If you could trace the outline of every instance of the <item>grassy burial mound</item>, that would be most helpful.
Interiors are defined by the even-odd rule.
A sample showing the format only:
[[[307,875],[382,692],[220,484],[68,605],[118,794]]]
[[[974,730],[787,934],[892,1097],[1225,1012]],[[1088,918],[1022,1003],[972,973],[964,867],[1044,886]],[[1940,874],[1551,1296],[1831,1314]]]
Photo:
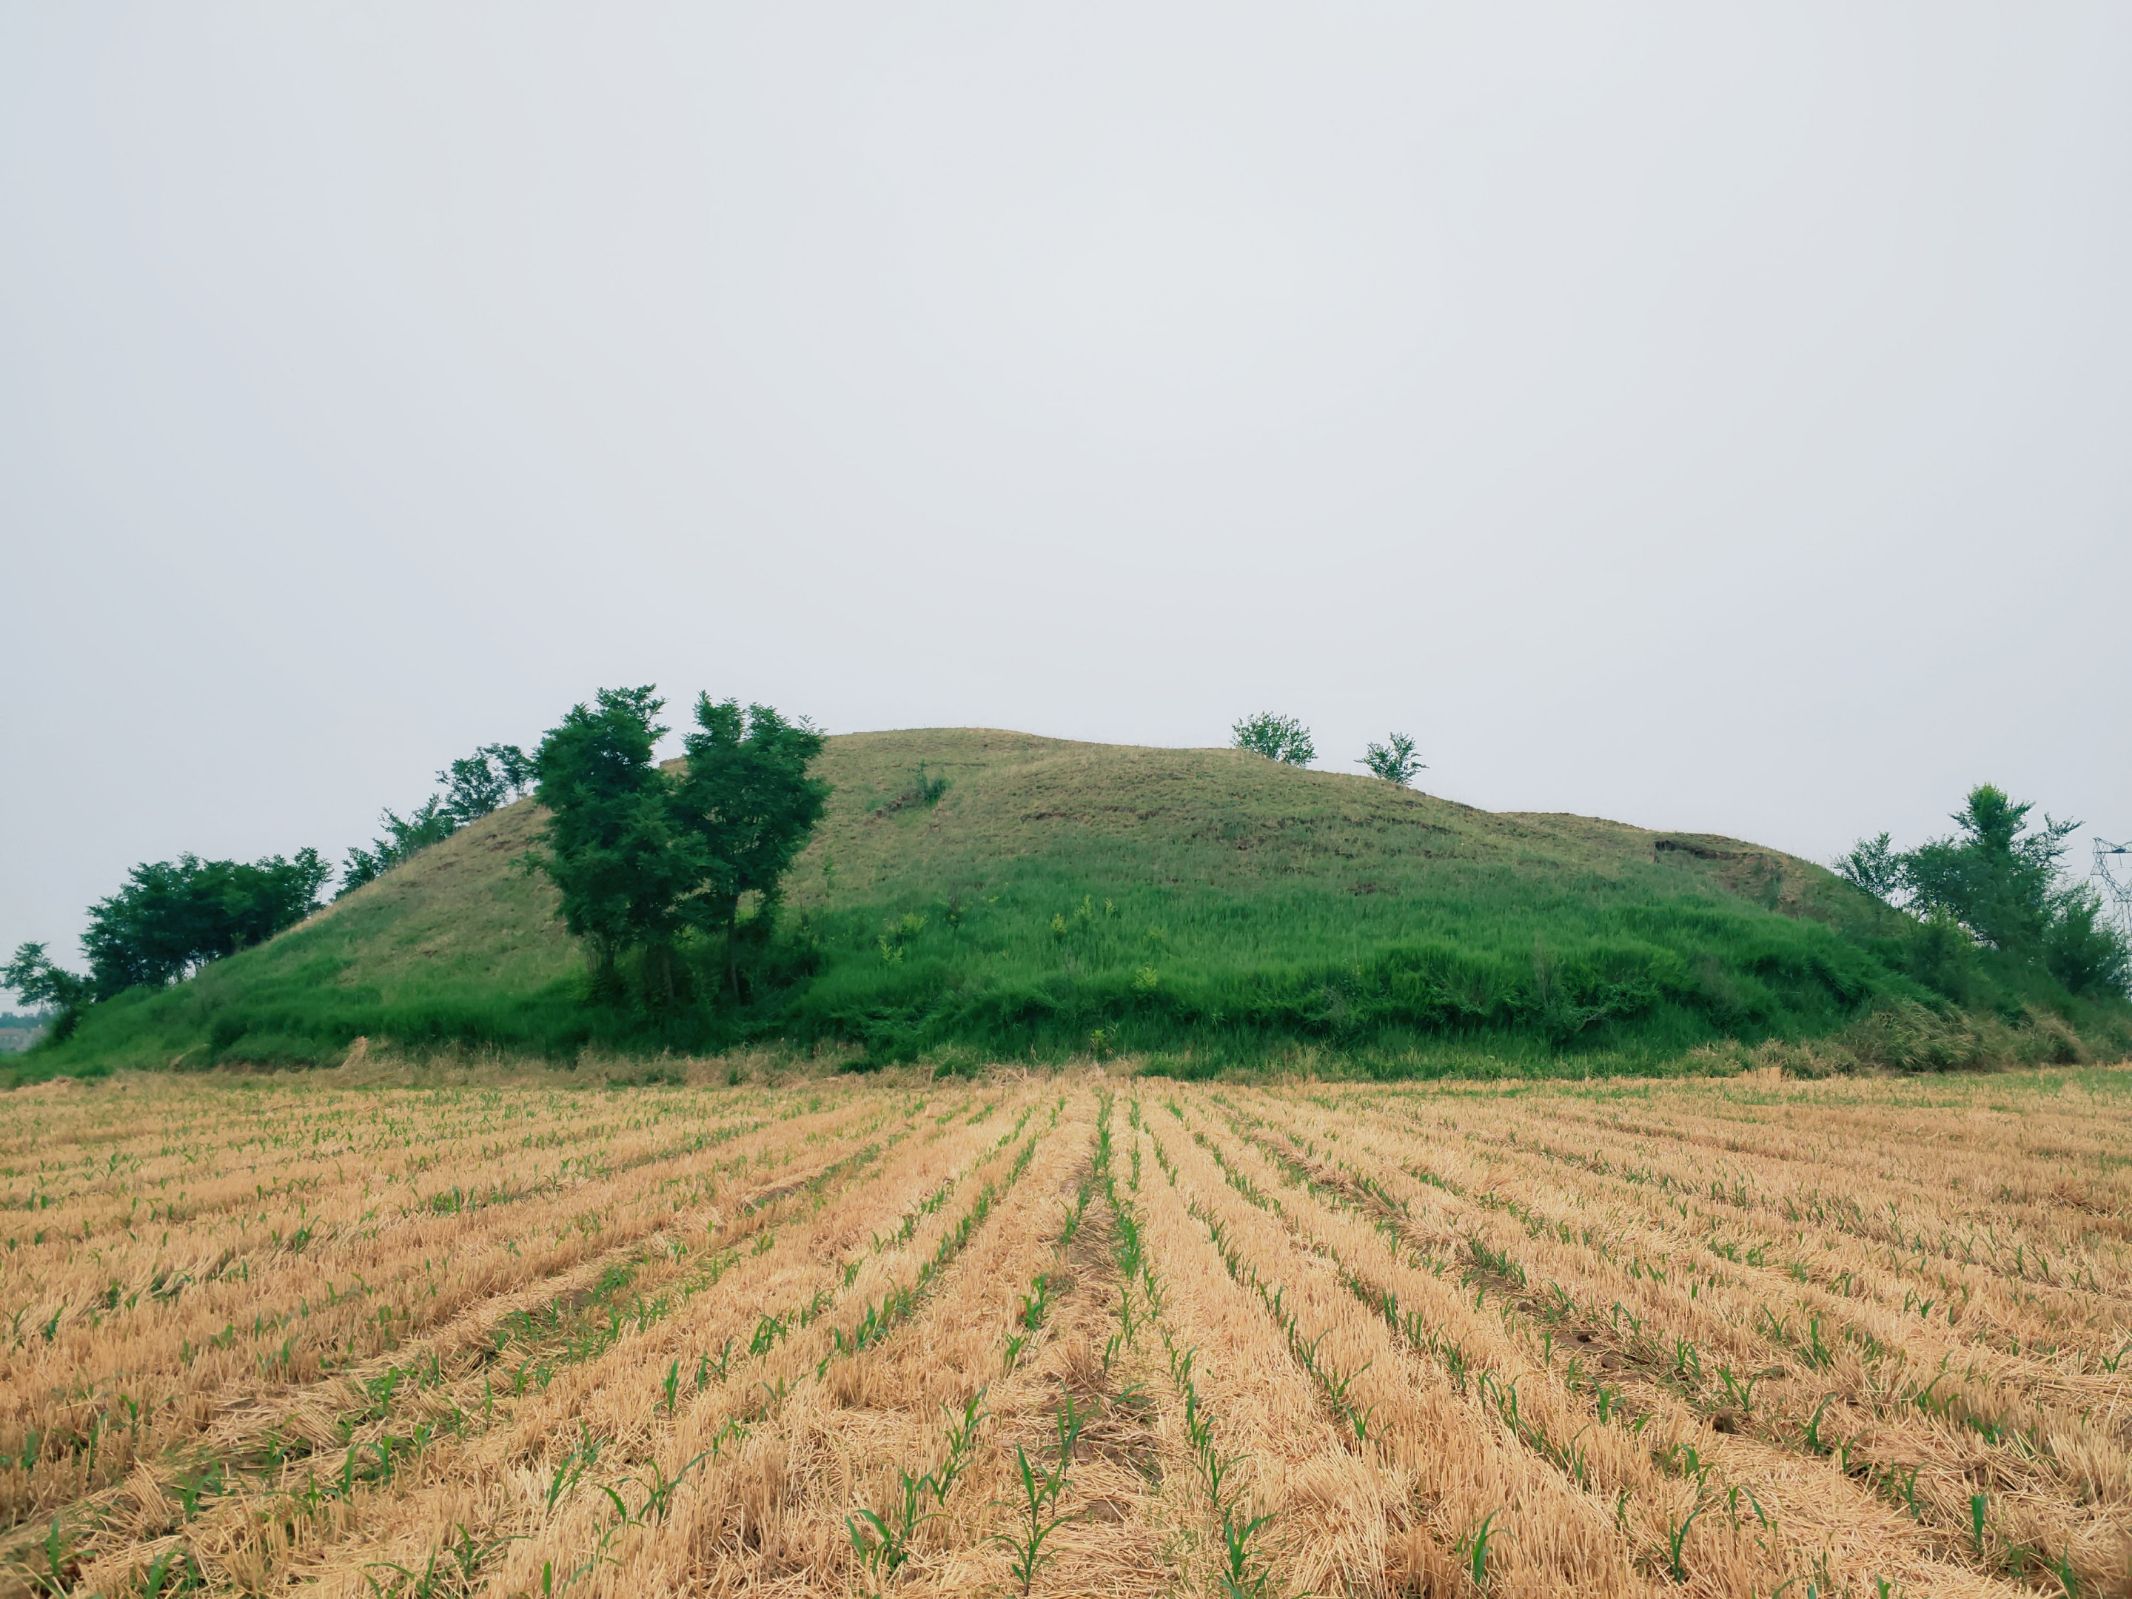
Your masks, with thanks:
[[[1352,1062],[1377,1073],[1648,1070],[1689,1056],[1716,1065],[1761,1045],[1809,1068],[1875,1060],[1914,1067],[1988,1058],[2061,1058],[2126,1040],[2124,1009],[2078,1003],[2039,973],[1930,943],[1913,923],[1812,864],[1755,846],[1562,815],[1490,814],[1364,777],[1289,768],[1240,751],[1100,746],[983,729],[850,734],[829,739],[818,769],[835,787],[827,815],[797,866],[744,1004],[723,1000],[714,984],[660,1012],[588,1002],[583,957],[555,918],[553,889],[522,865],[542,823],[532,802],[514,804],[427,849],[294,929],[165,990],[130,993],[93,1008],[76,1037],[40,1058],[44,1069],[336,1059],[356,1040],[569,1054],[585,1047],[701,1050],[759,1037],[849,1047],[867,1061],[923,1058],[951,1068],[992,1060],[1133,1054],[1180,1073],[1278,1059]]]

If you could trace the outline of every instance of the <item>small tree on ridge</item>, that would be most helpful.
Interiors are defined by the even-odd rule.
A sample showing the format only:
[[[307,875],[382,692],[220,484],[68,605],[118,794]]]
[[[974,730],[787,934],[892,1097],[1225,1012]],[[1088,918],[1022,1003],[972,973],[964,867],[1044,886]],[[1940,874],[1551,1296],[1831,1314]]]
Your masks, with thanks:
[[[1898,904],[1905,887],[1904,857],[1892,847],[1891,833],[1884,831],[1873,838],[1860,838],[1852,849],[1834,862],[1834,870],[1848,882],[1888,904]]]
[[[1361,763],[1374,775],[1398,786],[1407,786],[1426,765],[1418,759],[1414,740],[1406,734],[1395,732],[1389,734],[1387,743],[1370,742]]]
[[[437,782],[444,788],[443,807],[458,825],[462,826],[486,816],[525,791],[534,779],[531,760],[515,745],[493,744],[479,747],[472,755],[453,761],[448,768],[437,773]]]
[[[1262,712],[1237,721],[1232,728],[1232,746],[1284,764],[1307,766],[1315,759],[1314,743],[1310,732],[1298,719],[1269,712]]]

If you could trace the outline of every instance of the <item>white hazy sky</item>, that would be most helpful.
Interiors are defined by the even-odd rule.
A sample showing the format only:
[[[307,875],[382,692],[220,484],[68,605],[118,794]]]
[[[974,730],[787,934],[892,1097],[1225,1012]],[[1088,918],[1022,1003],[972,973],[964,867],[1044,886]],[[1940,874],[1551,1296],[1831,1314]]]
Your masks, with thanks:
[[[344,848],[479,741],[526,741],[601,683],[760,697],[838,730],[979,723],[1096,740],[1205,745],[1259,706],[1302,715],[1331,767],[1392,726],[1420,737],[1433,791],[1492,808],[1562,809],[1746,836],[1824,858],[1867,830],[1921,836],[1979,779],[2132,834],[2126,694],[2132,659],[2132,5],[2105,3],[812,5],[0,4],[0,953],[36,936],[71,954],[83,907],[143,858]]]

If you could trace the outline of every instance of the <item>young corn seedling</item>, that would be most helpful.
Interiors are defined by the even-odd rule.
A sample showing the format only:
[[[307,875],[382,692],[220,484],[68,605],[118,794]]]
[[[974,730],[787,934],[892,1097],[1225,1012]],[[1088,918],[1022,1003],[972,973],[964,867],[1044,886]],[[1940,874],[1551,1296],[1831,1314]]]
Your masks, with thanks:
[[[639,1482],[646,1488],[645,1500],[632,1519],[647,1524],[654,1519],[663,1524],[670,1512],[674,1495],[690,1474],[710,1456],[708,1448],[693,1457],[668,1478],[655,1461],[645,1477],[631,1480]]]
[[[204,1588],[205,1582],[189,1550],[174,1548],[165,1551],[152,1562],[141,1578],[141,1599],[161,1599],[165,1595],[178,1595]]]
[[[16,1568],[33,1592],[54,1595],[62,1599],[73,1591],[66,1568],[72,1563],[73,1552],[65,1536],[61,1519],[55,1515],[45,1534],[36,1547],[43,1560],[42,1568],[27,1562],[20,1562]]]
[[[1044,1543],[1073,1517],[1056,1513],[1084,1420],[1069,1396],[1065,1408],[1055,1415],[1058,1455],[1050,1470],[1039,1472],[1020,1443],[1016,1445],[1017,1471],[1022,1490],[1021,1512],[1022,1524],[1016,1533],[994,1535],[1011,1551],[1010,1569],[1026,1599],[1048,1554]]]
[[[1676,1523],[1669,1523],[1667,1530],[1669,1569],[1675,1582],[1685,1582],[1684,1547],[1693,1525],[1708,1506],[1699,1490],[1695,1503],[1685,1516]]]
[[[1720,1366],[1719,1377],[1728,1395],[1744,1413],[1752,1415],[1754,1406],[1754,1390],[1761,1379],[1754,1375],[1736,1376],[1729,1367]]]
[[[1476,1588],[1485,1594],[1488,1585],[1487,1568],[1495,1512],[1490,1512],[1473,1530],[1469,1535],[1458,1542],[1458,1552],[1464,1557],[1468,1576]]]
[[[1699,1389],[1703,1381],[1700,1352],[1693,1342],[1682,1336],[1676,1336],[1674,1342],[1673,1372],[1686,1386]]]
[[[1221,1514],[1225,1565],[1221,1576],[1223,1599],[1266,1599],[1271,1578],[1265,1569],[1253,1570],[1250,1540],[1272,1517],[1269,1512],[1244,1521],[1237,1521],[1226,1508]]]
[[[1373,1363],[1366,1360],[1363,1365],[1343,1375],[1327,1363],[1320,1377],[1321,1383],[1339,1413],[1349,1422],[1359,1441],[1367,1441],[1369,1417],[1374,1413],[1375,1405],[1358,1410],[1349,1398],[1351,1386]]]
[[[728,1338],[715,1358],[707,1352],[700,1353],[694,1381],[695,1390],[700,1393],[706,1388],[713,1377],[722,1384],[727,1378],[732,1350],[732,1339]]]
[[[1833,1396],[1825,1394],[1817,1404],[1804,1426],[1804,1441],[1809,1450],[1818,1455],[1826,1455],[1832,1452],[1832,1447],[1822,1439],[1820,1428],[1823,1416]]]
[[[599,1444],[589,1435],[582,1435],[579,1441],[562,1459],[555,1468],[547,1494],[547,1509],[552,1512],[556,1505],[582,1477],[586,1469],[598,1459]]]
[[[461,1522],[456,1528],[457,1538],[446,1538],[445,1547],[454,1562],[460,1587],[469,1593],[473,1590],[476,1573],[487,1559],[512,1542],[519,1541],[518,1536],[507,1536],[484,1541],[479,1539]]]
[[[987,1390],[980,1388],[966,1402],[960,1414],[949,1410],[948,1451],[940,1466],[932,1473],[930,1478],[937,1504],[944,1509],[950,1492],[967,1466],[978,1431],[987,1417],[982,1405]]]
[[[937,1513],[921,1509],[926,1498],[936,1493],[936,1484],[930,1475],[915,1477],[907,1470],[899,1471],[900,1500],[886,1515],[864,1506],[845,1521],[855,1552],[877,1588],[889,1581],[911,1556],[911,1541],[918,1528]]]
[[[1226,1522],[1228,1513],[1225,1491],[1242,1459],[1240,1455],[1223,1456],[1214,1450],[1210,1442],[1194,1441],[1198,1443],[1198,1455],[1210,1502]]]
[[[1068,1249],[1083,1223],[1093,1187],[1091,1182],[1084,1182],[1077,1191],[1075,1203],[1068,1213],[1060,1231],[1056,1246],[1058,1252],[1062,1254]]]
[[[1814,1317],[1809,1319],[1807,1344],[1803,1352],[1809,1365],[1817,1369],[1824,1369],[1834,1363],[1834,1353],[1823,1339],[1820,1318]]]

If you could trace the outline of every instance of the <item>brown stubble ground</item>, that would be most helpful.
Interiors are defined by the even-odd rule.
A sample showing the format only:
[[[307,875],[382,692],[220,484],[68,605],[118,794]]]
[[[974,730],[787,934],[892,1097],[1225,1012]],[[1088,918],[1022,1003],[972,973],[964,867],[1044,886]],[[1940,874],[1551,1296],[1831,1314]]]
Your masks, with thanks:
[[[2132,1073],[2123,1069],[1926,1080],[1485,1086],[1195,1085],[1090,1073],[951,1084],[887,1078],[646,1088],[175,1078],[18,1093],[0,1105],[1,1593],[1020,1594],[1014,1538],[1029,1525],[1020,1464],[1057,1479],[1032,1594],[1271,1594],[2132,1595]],[[892,1520],[908,1473],[921,1512],[892,1560],[865,1560],[869,1509]],[[948,1491],[937,1491],[955,1417],[978,1416]],[[1060,1472],[1060,1417],[1079,1420]]]

